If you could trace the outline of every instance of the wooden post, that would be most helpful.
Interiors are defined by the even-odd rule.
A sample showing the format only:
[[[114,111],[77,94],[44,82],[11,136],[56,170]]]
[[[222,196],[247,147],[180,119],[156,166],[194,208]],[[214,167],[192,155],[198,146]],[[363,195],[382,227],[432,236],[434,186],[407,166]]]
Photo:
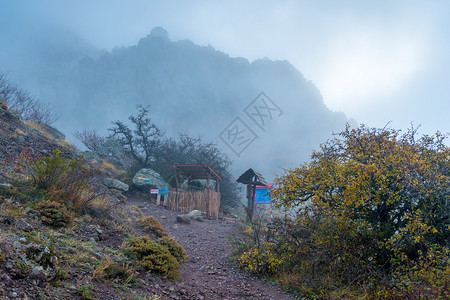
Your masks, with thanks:
[[[169,190],[168,189],[168,193],[165,197],[164,195],[163,207],[164,205],[167,209],[168,202],[169,200],[169,196],[171,191]]]
[[[156,203],[156,205],[158,205],[159,206],[161,202],[161,196],[158,192]]]
[[[252,221],[254,210],[254,205],[256,190],[256,184],[254,184],[253,186],[252,184],[252,189],[251,206],[251,210],[250,221]]]
[[[208,217],[210,217],[210,205],[209,192],[210,176],[210,172],[209,170],[207,178],[206,191],[206,206],[205,204],[206,208]]]
[[[247,187],[247,215],[246,220],[247,222],[251,222],[252,220],[253,213],[254,195],[255,191],[252,184],[248,184]]]
[[[177,210],[178,208],[178,193],[179,185],[178,176],[179,172],[177,168],[176,170],[175,181],[176,181],[175,198],[175,206]]]

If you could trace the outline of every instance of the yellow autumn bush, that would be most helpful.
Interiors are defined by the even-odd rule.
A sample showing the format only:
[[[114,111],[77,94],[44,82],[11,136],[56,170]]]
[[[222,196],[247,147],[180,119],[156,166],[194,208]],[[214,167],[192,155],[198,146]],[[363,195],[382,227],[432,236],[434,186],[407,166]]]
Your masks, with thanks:
[[[281,259],[282,263],[273,265],[271,277],[279,281],[287,288],[306,298],[362,298],[375,299],[386,297],[417,299],[447,297],[444,291],[450,286],[448,271],[450,263],[448,257],[450,234],[450,149],[447,145],[446,136],[439,133],[431,136],[418,136],[415,128],[403,134],[390,128],[377,129],[362,125],[354,130],[349,127],[324,144],[312,154],[310,162],[289,170],[276,178],[272,198],[277,208],[295,212],[296,218],[294,222],[282,222],[274,234],[266,234],[245,241],[238,246],[241,254],[239,262],[245,268],[258,274],[266,274],[269,269],[263,266],[271,257],[262,245],[267,242],[276,246],[269,248],[279,255],[289,253],[288,257]]]
[[[283,262],[280,258],[278,254],[274,250],[274,244],[266,242],[260,247],[254,246],[247,250],[242,253],[239,258],[239,266],[243,269],[251,273],[262,275],[270,274],[276,271]]]

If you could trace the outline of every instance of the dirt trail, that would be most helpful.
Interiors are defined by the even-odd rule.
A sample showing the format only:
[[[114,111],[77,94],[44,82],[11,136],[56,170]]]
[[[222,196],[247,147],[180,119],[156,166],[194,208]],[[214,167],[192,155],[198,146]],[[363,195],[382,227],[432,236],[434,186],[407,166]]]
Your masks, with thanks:
[[[169,298],[182,299],[275,299],[279,300],[290,299],[295,299],[294,296],[282,292],[279,288],[247,275],[227,264],[227,258],[231,250],[229,237],[236,233],[237,223],[228,221],[205,219],[205,222],[192,221],[191,224],[176,223],[176,213],[165,209],[138,198],[129,198],[129,205],[136,205],[147,215],[151,215],[158,219],[164,227],[186,250],[189,259],[180,267],[180,276],[184,279],[170,290],[177,295]]]

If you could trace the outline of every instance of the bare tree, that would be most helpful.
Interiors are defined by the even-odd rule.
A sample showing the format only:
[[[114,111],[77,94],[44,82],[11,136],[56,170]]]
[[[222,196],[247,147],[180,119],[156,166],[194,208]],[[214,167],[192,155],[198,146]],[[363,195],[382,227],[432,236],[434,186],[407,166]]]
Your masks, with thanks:
[[[196,137],[192,137],[186,134],[181,134],[177,140],[170,138],[162,142],[154,154],[156,159],[150,163],[150,166],[163,176],[168,182],[172,182],[176,172],[172,166],[174,164],[207,164],[214,168],[221,176],[223,180],[220,182],[221,204],[236,207],[239,205],[239,195],[242,189],[230,172],[230,168],[232,161],[221,150],[216,143],[208,141],[205,142],[200,136]]]
[[[36,97],[32,95],[27,91],[10,82],[8,79],[6,74],[0,72],[0,100],[4,102],[12,110],[16,111],[26,120],[33,121],[39,124],[51,125],[60,118],[53,111],[52,107],[39,101]]]
[[[159,127],[152,123],[148,116],[149,110],[149,106],[137,105],[138,114],[135,116],[131,115],[129,119],[134,126],[134,130],[124,123],[118,120],[113,122],[114,127],[107,129],[112,132],[110,137],[113,138],[123,146],[131,157],[138,163],[140,167],[147,167],[152,159],[156,150],[160,144],[164,134]]]
[[[87,130],[79,131],[75,132],[74,136],[80,141],[90,150],[95,152],[101,145],[105,143],[106,139],[98,133],[95,129],[90,129],[92,130]]]

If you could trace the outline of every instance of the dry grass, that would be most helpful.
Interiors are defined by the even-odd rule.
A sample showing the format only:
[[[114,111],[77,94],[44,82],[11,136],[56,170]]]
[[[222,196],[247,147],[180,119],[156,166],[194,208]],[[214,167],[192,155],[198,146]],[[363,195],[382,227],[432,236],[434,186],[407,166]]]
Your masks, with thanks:
[[[0,215],[2,215],[5,217],[14,219],[17,218],[21,217],[24,213],[24,207],[19,204],[14,202],[9,199],[5,199],[1,205],[0,206]]]
[[[33,129],[39,133],[41,135],[45,137],[50,140],[54,140],[54,138],[47,132],[43,126],[34,122],[30,121],[26,121],[23,123],[29,127],[29,128]]]
[[[14,132],[14,136],[17,137],[17,135],[28,136],[28,133],[23,132],[21,129],[17,128]]]
[[[57,144],[63,148],[72,149],[72,145],[68,142],[66,140],[58,139],[57,142]]]
[[[114,177],[118,177],[123,176],[126,172],[121,169],[120,169],[117,167],[112,163],[106,159],[101,159],[102,163],[100,166],[100,170],[104,173],[109,174]]]

